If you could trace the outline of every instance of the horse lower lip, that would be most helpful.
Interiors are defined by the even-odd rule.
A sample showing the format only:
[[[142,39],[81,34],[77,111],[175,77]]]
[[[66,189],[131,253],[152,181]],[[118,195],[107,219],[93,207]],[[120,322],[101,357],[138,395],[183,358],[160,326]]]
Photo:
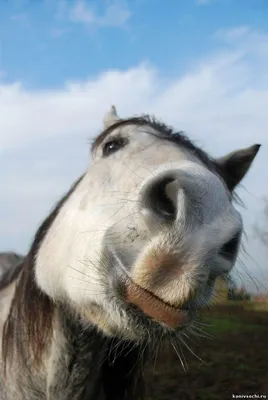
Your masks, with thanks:
[[[163,323],[171,328],[177,328],[188,323],[189,321],[189,314],[187,310],[177,309],[165,303],[157,297],[152,294],[133,282],[131,279],[127,279],[126,284],[125,282],[126,298],[127,302],[136,306],[142,310],[145,314],[157,321]]]

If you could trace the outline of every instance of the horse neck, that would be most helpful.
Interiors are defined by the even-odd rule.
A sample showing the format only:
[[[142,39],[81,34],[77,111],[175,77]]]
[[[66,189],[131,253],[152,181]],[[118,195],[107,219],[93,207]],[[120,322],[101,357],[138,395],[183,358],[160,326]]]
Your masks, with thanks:
[[[83,327],[78,318],[73,316],[66,310],[60,308],[55,312],[54,331],[54,336],[56,340],[53,341],[48,366],[48,392],[51,399],[59,399],[59,393],[61,393],[62,399],[83,400],[115,400],[138,399],[142,398],[140,359],[140,349],[133,346],[133,343],[106,338],[94,326]]]

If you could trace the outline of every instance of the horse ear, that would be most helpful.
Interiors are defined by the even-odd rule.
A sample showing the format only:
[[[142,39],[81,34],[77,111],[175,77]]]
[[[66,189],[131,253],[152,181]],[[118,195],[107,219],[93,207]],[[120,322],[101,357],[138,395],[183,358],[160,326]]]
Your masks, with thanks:
[[[116,109],[117,108],[113,105],[110,110],[106,113],[103,119],[104,127],[106,129],[112,125],[120,119],[117,114]]]
[[[215,160],[216,166],[222,171],[225,178],[226,183],[228,187],[231,191],[240,183],[248,171],[261,146],[260,144],[255,144],[255,145],[229,153],[227,155]]]

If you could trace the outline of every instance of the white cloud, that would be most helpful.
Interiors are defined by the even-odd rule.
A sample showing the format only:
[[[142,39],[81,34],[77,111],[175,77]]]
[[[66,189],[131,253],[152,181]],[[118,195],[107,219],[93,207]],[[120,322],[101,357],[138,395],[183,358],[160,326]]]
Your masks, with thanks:
[[[95,12],[93,8],[88,5],[84,0],[77,0],[76,4],[73,7],[70,12],[69,17],[72,22],[76,22],[83,23],[87,25],[91,25],[97,27],[110,27],[125,28],[130,17],[131,13],[125,1],[123,0],[114,0],[108,3],[102,15]]]
[[[0,175],[1,185],[0,210],[0,237],[3,248],[15,248],[19,251],[25,251],[37,225],[47,211],[86,167],[88,160],[89,146],[86,140],[100,131],[103,114],[112,104],[116,104],[119,113],[122,117],[142,113],[153,113],[158,117],[177,128],[186,130],[192,138],[215,157],[237,148],[261,142],[263,146],[252,169],[244,183],[246,190],[240,190],[240,194],[249,210],[243,212],[248,232],[260,213],[261,198],[268,193],[266,174],[268,168],[268,115],[267,111],[268,97],[268,38],[262,33],[253,32],[244,27],[226,32],[221,32],[216,36],[224,42],[223,49],[202,60],[197,60],[185,74],[169,80],[163,78],[153,66],[144,64],[122,71],[118,70],[107,71],[84,82],[67,82],[63,88],[59,89],[28,91],[19,81],[12,84],[0,84]],[[250,254],[263,269],[267,277],[265,250],[257,243],[253,245],[249,242]],[[249,260],[248,262],[260,278],[258,268]]]

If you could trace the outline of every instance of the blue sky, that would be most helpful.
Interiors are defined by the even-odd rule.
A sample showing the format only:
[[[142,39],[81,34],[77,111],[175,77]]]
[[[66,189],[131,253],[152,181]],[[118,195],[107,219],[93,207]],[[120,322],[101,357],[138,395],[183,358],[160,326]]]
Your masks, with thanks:
[[[252,226],[255,222],[265,223],[262,218],[262,197],[268,195],[266,172],[268,168],[268,112],[268,4],[266,0],[84,0],[11,0],[0,2],[0,174],[2,192],[0,198],[0,250],[11,249],[25,253],[38,225],[53,205],[87,166],[89,161],[89,140],[101,130],[103,113],[114,103],[121,117],[142,113],[152,113],[177,129],[186,130],[190,137],[214,156],[220,156],[235,149],[262,142],[262,149],[239,193],[247,207],[242,211],[249,240],[247,247],[250,257],[246,263],[259,279],[268,278],[268,271],[266,266],[267,250],[253,237]]]
[[[216,49],[218,45],[215,35],[215,31],[246,25],[254,29],[263,30],[267,29],[268,5],[265,0],[156,0],[109,1],[105,0],[90,1],[60,0],[1,1],[0,10],[0,26],[1,48],[0,68],[5,71],[7,81],[20,80],[30,87],[45,87],[63,84],[66,79],[85,79],[111,68],[125,68],[146,60],[157,66],[166,77],[183,71],[199,57]]]

